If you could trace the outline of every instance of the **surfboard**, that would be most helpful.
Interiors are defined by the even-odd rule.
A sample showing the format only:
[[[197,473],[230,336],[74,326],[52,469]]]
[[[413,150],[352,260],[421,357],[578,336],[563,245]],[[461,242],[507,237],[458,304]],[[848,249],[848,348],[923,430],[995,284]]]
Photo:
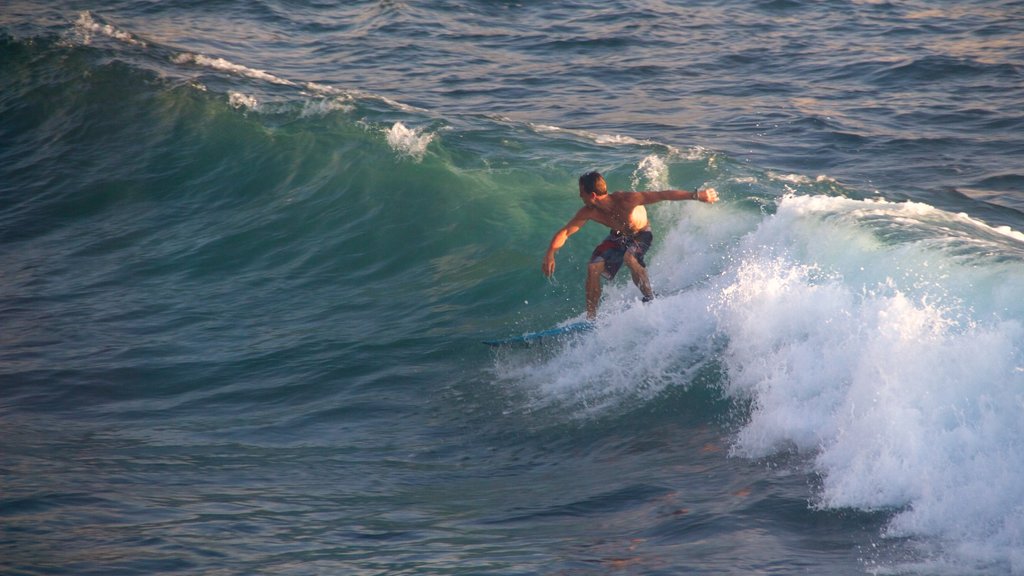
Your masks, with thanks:
[[[577,321],[541,331],[533,332],[528,332],[520,335],[497,339],[483,341],[483,343],[493,347],[501,347],[505,346],[514,347],[524,347],[539,344],[544,341],[562,338],[569,335],[593,330],[597,324],[590,321]]]

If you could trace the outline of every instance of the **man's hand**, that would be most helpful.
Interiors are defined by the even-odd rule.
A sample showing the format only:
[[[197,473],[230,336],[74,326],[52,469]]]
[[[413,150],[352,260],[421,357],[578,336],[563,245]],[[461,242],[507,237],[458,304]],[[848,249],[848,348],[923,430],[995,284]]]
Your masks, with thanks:
[[[555,267],[555,262],[554,255],[550,252],[545,255],[542,265],[542,270],[543,274],[547,277],[551,277],[554,271]]]
[[[706,188],[708,189],[701,190],[696,193],[697,199],[703,202],[711,204],[717,202],[719,198],[717,192],[714,188]]]

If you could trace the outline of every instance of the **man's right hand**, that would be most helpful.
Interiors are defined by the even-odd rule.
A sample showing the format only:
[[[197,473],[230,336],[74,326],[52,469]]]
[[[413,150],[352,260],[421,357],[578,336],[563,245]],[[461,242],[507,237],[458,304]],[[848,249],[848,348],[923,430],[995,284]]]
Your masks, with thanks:
[[[542,265],[542,273],[547,277],[551,277],[554,271],[555,267],[555,262],[553,254],[549,253],[545,255]]]
[[[714,203],[718,201],[718,196],[717,191],[713,188],[707,188],[697,192],[697,199],[703,202],[708,203]]]

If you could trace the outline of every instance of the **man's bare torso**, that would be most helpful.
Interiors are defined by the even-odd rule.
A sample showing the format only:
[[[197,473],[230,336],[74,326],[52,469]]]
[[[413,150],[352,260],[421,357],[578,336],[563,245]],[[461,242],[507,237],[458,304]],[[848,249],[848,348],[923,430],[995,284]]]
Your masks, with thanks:
[[[637,200],[638,193],[630,192],[617,192],[609,194],[603,201],[583,207],[580,215],[620,232],[630,235],[636,234],[648,228],[649,222],[646,208]]]

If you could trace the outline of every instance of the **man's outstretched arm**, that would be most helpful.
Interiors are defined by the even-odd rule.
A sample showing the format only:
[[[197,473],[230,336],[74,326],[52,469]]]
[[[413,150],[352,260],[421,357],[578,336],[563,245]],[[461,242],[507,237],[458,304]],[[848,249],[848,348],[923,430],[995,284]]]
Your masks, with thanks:
[[[718,201],[718,195],[716,190],[712,188],[696,191],[672,190],[659,191],[641,192],[642,198],[641,204],[649,204],[664,201],[698,200],[707,203],[714,203]]]

